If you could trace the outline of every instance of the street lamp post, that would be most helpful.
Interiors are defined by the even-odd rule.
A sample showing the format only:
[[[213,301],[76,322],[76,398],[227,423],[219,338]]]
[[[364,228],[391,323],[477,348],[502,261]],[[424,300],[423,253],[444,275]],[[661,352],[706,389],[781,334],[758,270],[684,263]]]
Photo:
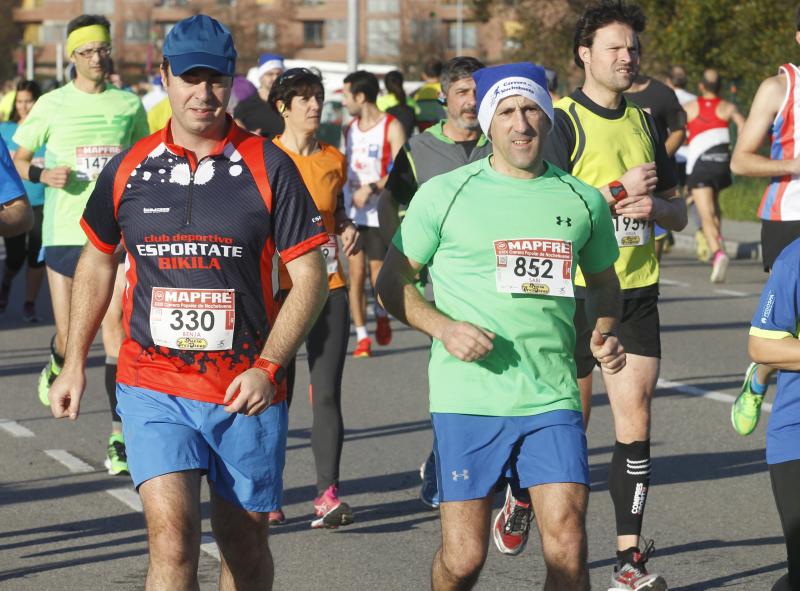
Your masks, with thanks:
[[[347,4],[348,8],[347,46],[347,61],[348,71],[352,72],[357,70],[359,59],[359,0],[348,0]]]

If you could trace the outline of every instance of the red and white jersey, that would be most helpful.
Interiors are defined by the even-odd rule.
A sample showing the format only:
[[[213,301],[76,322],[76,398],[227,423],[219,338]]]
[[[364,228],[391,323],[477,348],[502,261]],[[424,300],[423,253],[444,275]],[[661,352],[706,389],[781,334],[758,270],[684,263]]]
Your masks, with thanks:
[[[379,227],[377,208],[378,195],[372,196],[364,207],[355,207],[352,202],[352,195],[362,186],[377,182],[388,174],[392,161],[391,147],[388,140],[388,129],[394,117],[387,115],[375,125],[364,132],[359,127],[359,118],[353,119],[345,130],[345,154],[348,166],[347,181],[344,187],[344,202],[349,216],[357,225],[373,227]]]
[[[798,86],[800,79],[800,69],[792,64],[786,64],[780,67],[779,72],[785,76],[787,81],[787,91],[782,105],[773,122],[770,155],[772,160],[786,160],[796,158],[800,153],[800,139],[797,122],[800,115],[800,90]],[[796,175],[786,175],[781,177],[773,177],[762,198],[758,213],[761,219],[772,221],[800,221],[800,178]]]
[[[687,174],[691,173],[697,160],[705,153],[712,148],[722,145],[729,146],[730,140],[729,123],[717,116],[716,110],[722,99],[718,98],[711,99],[700,97],[697,100],[699,110],[697,117],[688,122],[687,126],[689,147],[688,152],[686,170]]]

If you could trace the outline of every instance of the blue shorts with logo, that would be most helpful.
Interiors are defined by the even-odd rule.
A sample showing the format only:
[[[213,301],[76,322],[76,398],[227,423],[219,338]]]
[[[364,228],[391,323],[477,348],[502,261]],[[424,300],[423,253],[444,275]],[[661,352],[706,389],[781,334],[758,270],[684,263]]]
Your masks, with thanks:
[[[117,384],[117,409],[122,419],[130,473],[137,489],[144,481],[169,473],[198,469],[205,473],[215,493],[231,503],[253,512],[276,511],[281,505],[282,477],[285,461],[288,415],[286,402],[273,405],[256,417],[227,413],[224,406],[170,395],[143,388]]]
[[[662,227],[657,224],[654,224],[654,236],[656,240],[658,240],[662,239],[667,236],[668,232],[669,231]]]
[[[483,498],[492,493],[498,480],[503,477],[513,486],[524,489],[542,484],[559,483],[578,483],[589,487],[588,451],[582,416],[579,411],[557,410],[536,415],[504,417],[445,413],[432,413],[435,441],[434,445],[439,493],[443,502],[469,500]]]

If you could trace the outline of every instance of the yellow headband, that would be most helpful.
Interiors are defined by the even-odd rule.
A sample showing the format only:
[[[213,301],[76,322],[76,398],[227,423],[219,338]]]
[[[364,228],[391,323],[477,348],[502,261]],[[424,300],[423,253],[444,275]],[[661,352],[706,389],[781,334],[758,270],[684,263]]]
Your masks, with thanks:
[[[101,25],[90,25],[76,29],[68,35],[66,50],[67,56],[71,56],[76,49],[81,46],[91,42],[101,42],[110,43],[111,39],[108,29]]]

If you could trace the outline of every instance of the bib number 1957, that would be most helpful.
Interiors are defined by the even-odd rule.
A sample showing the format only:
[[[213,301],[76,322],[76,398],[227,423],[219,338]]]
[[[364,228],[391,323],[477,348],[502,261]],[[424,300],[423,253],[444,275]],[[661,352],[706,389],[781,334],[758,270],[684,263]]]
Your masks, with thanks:
[[[623,247],[631,247],[640,246],[648,243],[650,238],[650,223],[645,220],[632,219],[624,216],[618,216],[614,218],[615,230],[618,246]]]

